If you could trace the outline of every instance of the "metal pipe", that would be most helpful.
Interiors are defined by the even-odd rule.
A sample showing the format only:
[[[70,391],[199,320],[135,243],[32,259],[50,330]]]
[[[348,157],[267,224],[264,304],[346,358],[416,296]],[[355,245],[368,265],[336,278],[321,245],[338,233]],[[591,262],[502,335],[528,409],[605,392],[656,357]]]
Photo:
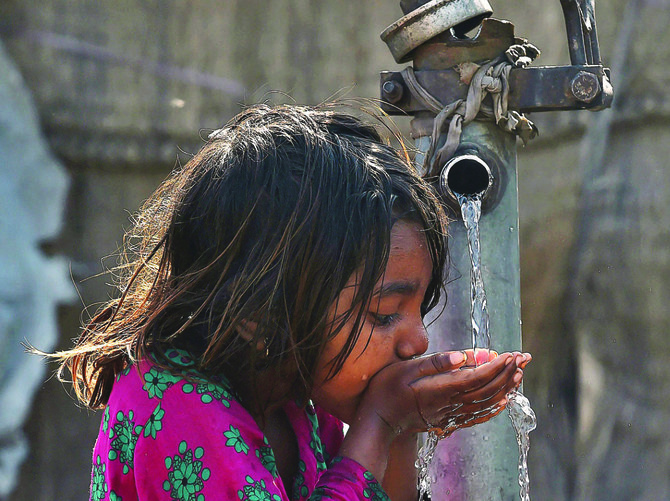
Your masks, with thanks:
[[[516,154],[516,141],[514,136],[501,130],[493,123],[476,121],[463,128],[462,139],[463,143],[481,145],[489,156],[496,158],[495,167],[498,171],[488,190],[496,190],[496,208],[483,213],[480,223],[480,234],[484,281],[486,286],[490,315],[490,327],[493,341],[492,348],[500,352],[521,350],[520,283]],[[439,443],[430,471],[433,481],[432,500],[485,500],[489,499],[514,500],[518,498],[517,468],[518,452],[513,431],[506,415],[501,414],[489,422],[458,431]],[[429,334],[431,351],[444,350],[457,350],[471,345],[469,272],[470,264],[465,227],[459,220],[451,224],[449,231],[450,261],[444,311],[438,305],[432,317],[426,319]],[[476,158],[456,158],[445,174],[455,174],[454,168],[491,169],[492,162],[483,161],[482,156],[471,155]],[[416,139],[416,145],[421,152],[427,152],[429,137],[423,136]],[[479,181],[471,185],[474,190],[482,184],[483,176],[478,175]]]
[[[561,0],[561,4],[563,11],[566,24],[566,31],[571,63],[573,65],[583,65],[587,64],[587,56],[585,50],[586,45],[583,34],[581,17],[578,9],[577,0]]]
[[[521,350],[520,273],[518,227],[518,201],[515,136],[505,132],[492,123],[476,120],[463,127],[456,158],[445,165],[440,176],[443,199],[455,220],[449,230],[450,259],[445,303],[426,319],[432,351],[458,350],[471,345],[470,306],[470,260],[465,227],[459,220],[460,211],[454,192],[485,190],[479,229],[484,282],[488,295],[492,348],[500,352]],[[463,100],[467,90],[460,73],[452,70],[463,63],[491,60],[503,54],[516,40],[512,23],[489,19],[484,21],[477,35],[463,40],[463,27],[470,27],[469,21],[479,23],[488,13],[479,0],[400,0],[405,17],[389,27],[382,35],[397,62],[413,60],[414,77],[423,90],[417,93],[415,84],[409,85],[403,73],[382,72],[382,98],[392,104],[386,111],[413,115],[412,132],[417,148],[416,162],[420,170],[425,154],[430,148],[437,102],[447,104]],[[608,69],[601,66],[595,21],[593,0],[561,0],[572,66],[514,69],[509,74],[509,107],[521,111],[569,110],[586,108],[596,110],[610,107],[613,95]],[[516,500],[518,495],[517,449],[514,434],[506,417],[499,416],[486,423],[458,431],[439,443],[430,470],[433,500]],[[439,6],[442,16],[438,18],[428,7]],[[445,145],[444,133],[433,146]]]

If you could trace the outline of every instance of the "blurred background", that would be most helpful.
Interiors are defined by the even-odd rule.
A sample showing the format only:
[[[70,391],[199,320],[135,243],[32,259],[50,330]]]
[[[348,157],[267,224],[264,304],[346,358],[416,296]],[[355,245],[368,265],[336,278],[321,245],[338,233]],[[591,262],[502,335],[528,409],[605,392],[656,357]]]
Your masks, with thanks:
[[[93,446],[101,415],[78,407],[65,386],[50,376],[55,368],[23,353],[22,339],[46,350],[69,347],[78,334],[83,305],[94,305],[112,294],[109,276],[97,276],[121,242],[131,214],[171,170],[198,149],[207,130],[218,128],[247,104],[263,101],[315,104],[335,95],[378,98],[378,71],[399,69],[378,34],[402,15],[396,0],[295,0],[108,0],[1,0],[0,5],[0,363],[0,500],[87,500]],[[670,155],[670,5],[668,0],[598,0],[596,12],[604,64],[611,67],[616,98],[612,110],[533,114],[541,135],[519,152],[523,345],[535,358],[525,376],[525,390],[538,416],[538,429],[531,435],[530,472],[534,500],[670,500],[670,169],[666,168]],[[495,17],[514,22],[517,35],[526,37],[543,51],[539,65],[569,64],[563,17],[558,0],[492,0]],[[408,119],[399,118],[401,130],[408,132]]]

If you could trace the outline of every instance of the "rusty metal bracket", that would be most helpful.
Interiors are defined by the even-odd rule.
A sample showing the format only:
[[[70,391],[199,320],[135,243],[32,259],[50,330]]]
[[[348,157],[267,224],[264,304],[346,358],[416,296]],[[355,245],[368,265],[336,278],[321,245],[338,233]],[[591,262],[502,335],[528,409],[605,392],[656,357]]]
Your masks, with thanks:
[[[509,108],[522,112],[554,111],[584,109],[599,110],[610,106],[612,99],[612,92],[609,83],[609,69],[594,65],[581,65],[577,66],[556,66],[521,68],[512,68],[509,78],[510,89],[508,99]],[[380,90],[382,98],[382,109],[389,114],[413,114],[425,110],[425,105],[411,93],[401,73],[385,71],[380,74]],[[454,69],[447,70],[427,70],[414,72],[417,80],[430,94],[439,98],[444,105],[466,97],[469,86],[461,81],[459,73]]]
[[[589,109],[594,111],[610,107],[613,99],[613,90],[610,81],[610,71],[601,64],[592,0],[561,0],[565,18],[571,65],[515,68],[510,71],[508,104],[510,109],[525,112]],[[457,68],[459,64],[468,61],[475,62],[492,59],[520,40],[514,36],[514,26],[510,22],[489,18],[482,21],[478,34],[471,38],[464,37],[448,27],[431,39],[413,47],[409,55],[414,60],[414,73],[418,82],[433,96],[445,105],[466,97],[468,85],[462,82]],[[420,99],[413,95],[400,72],[383,71],[380,76],[380,92],[383,110],[390,114],[415,114],[427,110]],[[387,29],[385,33],[396,26],[410,14]]]

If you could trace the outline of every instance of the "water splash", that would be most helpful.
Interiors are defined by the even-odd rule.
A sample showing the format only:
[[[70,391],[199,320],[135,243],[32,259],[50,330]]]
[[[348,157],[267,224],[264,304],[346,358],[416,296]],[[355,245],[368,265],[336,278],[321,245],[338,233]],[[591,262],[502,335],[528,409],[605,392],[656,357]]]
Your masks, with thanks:
[[[429,475],[429,466],[433,459],[438,442],[440,437],[433,431],[428,432],[426,440],[418,452],[418,457],[415,466],[418,471],[418,480],[417,485],[419,492],[419,500],[424,499],[424,494],[430,495],[431,491],[431,479]]]
[[[529,437],[529,433],[535,429],[537,423],[535,414],[528,399],[521,393],[517,391],[513,391],[508,394],[508,413],[516,434],[517,442],[519,449],[519,461],[518,465],[519,475],[518,480],[520,488],[520,497],[521,501],[530,501],[530,482],[527,463],[527,458],[530,445]]]

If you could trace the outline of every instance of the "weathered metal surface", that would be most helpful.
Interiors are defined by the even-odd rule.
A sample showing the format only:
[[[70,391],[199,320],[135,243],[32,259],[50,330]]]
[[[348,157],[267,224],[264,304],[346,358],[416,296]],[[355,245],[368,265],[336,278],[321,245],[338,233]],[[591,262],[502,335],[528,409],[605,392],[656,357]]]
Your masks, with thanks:
[[[382,40],[387,44],[395,60],[400,63],[411,59],[410,54],[413,50],[434,37],[452,28],[458,26],[465,32],[478,26],[484,18],[492,15],[492,10],[488,0],[433,0],[418,7],[385,29],[381,35]]]
[[[509,107],[520,112],[531,112],[588,109],[598,110],[611,106],[613,92],[609,77],[609,70],[601,65],[593,4],[580,7],[576,0],[561,0],[565,21],[572,66],[553,66],[511,69],[509,80]],[[445,29],[431,39],[413,47],[409,55],[413,58],[416,80],[433,96],[445,105],[466,97],[468,89],[467,83],[463,82],[457,70],[458,65],[465,62],[478,62],[492,59],[520,40],[514,37],[514,25],[506,21],[487,19],[482,22],[479,32],[473,38],[462,38]],[[421,100],[416,98],[406,85],[401,74],[396,72],[381,72],[381,99],[394,106],[381,105],[383,109],[390,114],[415,114],[425,110]],[[386,30],[383,37],[396,31],[411,37],[412,27],[407,21],[434,2],[430,2],[407,15]]]
[[[569,52],[572,65],[601,65],[601,60],[594,11],[594,6],[592,0],[561,0],[561,5],[563,10],[565,21]]]
[[[549,67],[536,67],[521,69],[514,69],[510,72],[509,83],[510,88],[509,97],[509,107],[522,112],[557,111],[584,109],[601,109],[611,105],[613,95],[611,86],[609,82],[609,70],[600,66],[551,66]],[[582,81],[586,79],[585,74],[589,75],[588,80],[598,82],[598,88],[594,87],[591,92],[596,94],[587,102],[578,99],[573,92],[573,81],[579,74]]]
[[[473,121],[463,128],[460,143],[469,142],[491,153],[499,172],[494,177],[494,185],[503,187],[496,209],[482,214],[480,232],[485,277],[491,309],[491,329],[495,350],[517,350],[521,346],[520,281],[516,155],[515,136],[504,132],[491,122]],[[511,69],[509,76],[508,107],[523,112],[551,110],[602,109],[611,105],[612,93],[608,70],[601,66],[592,0],[586,13],[579,10],[578,0],[563,0],[572,66]],[[460,430],[439,446],[429,472],[433,478],[433,499],[516,499],[517,492],[516,448],[507,419],[499,417],[470,430]],[[513,25],[486,21],[476,36],[468,39],[445,29],[438,35],[394,57],[398,63],[413,57],[414,78],[428,93],[444,105],[466,98],[470,81],[459,66],[463,63],[492,60],[518,41],[514,38]],[[469,345],[469,260],[463,224],[455,223],[450,228],[451,263],[447,294],[449,299],[440,315],[427,325],[433,350],[458,349]],[[382,72],[381,77],[381,97],[394,105],[383,107],[391,114],[407,113],[416,116],[412,122],[412,133],[419,151],[416,162],[422,166],[424,156],[430,147],[435,107],[427,110],[424,100],[417,99],[399,72]],[[445,206],[457,220],[460,213],[446,194]],[[402,18],[393,28],[402,29]],[[445,142],[444,134],[437,143]],[[405,9],[412,2],[404,1]]]
[[[561,0],[561,4],[563,11],[566,25],[566,29],[568,44],[568,48],[572,65],[587,65],[586,45],[582,28],[581,18],[576,0]]]
[[[600,109],[611,106],[612,91],[606,69],[601,66],[544,66],[546,67],[516,68],[510,70],[508,108],[524,112],[552,111],[586,109]],[[409,91],[400,72],[380,72],[382,101],[393,102],[393,107],[382,103],[382,109],[390,114],[408,114],[412,115],[425,110],[425,106]],[[445,105],[467,96],[468,85],[461,81],[459,73],[454,69],[445,70],[427,70],[414,72],[417,80],[424,88]],[[402,97],[394,101],[390,101],[385,91],[385,84],[390,81],[394,82],[393,88],[402,87],[402,92],[394,91]]]
[[[414,70],[431,69],[442,69],[452,67],[464,62],[473,62],[489,60],[498,56],[517,41],[514,35],[514,25],[507,21],[490,18],[483,21],[477,33],[472,38],[459,38],[449,31],[443,33],[416,48],[412,54]]]
[[[404,89],[403,85],[398,82],[394,80],[389,80],[382,83],[382,92],[388,102],[392,103],[396,103],[401,100],[404,94]]]

